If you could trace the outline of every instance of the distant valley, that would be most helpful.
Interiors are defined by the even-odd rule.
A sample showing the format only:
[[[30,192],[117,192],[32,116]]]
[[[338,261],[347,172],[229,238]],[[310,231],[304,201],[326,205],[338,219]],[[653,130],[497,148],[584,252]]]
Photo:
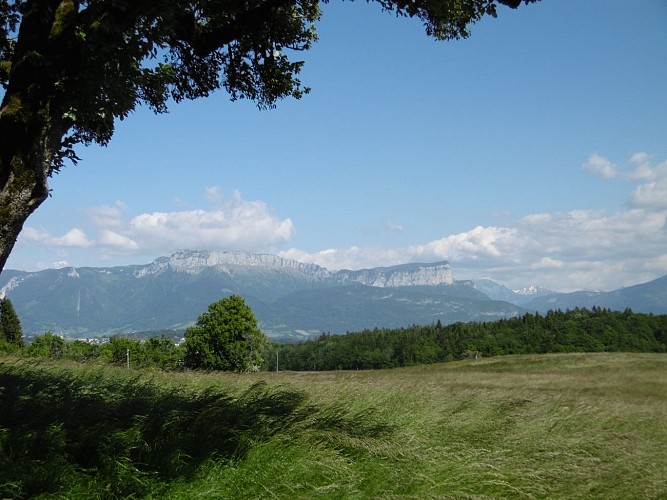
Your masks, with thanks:
[[[50,331],[74,337],[87,337],[152,330],[183,329],[192,324],[210,303],[230,294],[241,295],[253,309],[263,331],[273,339],[296,340],[316,336],[323,332],[340,333],[378,327],[393,328],[418,324],[488,321],[538,311],[598,306],[618,310],[630,308],[637,312],[667,313],[667,276],[647,283],[610,292],[578,292],[567,294],[556,293],[534,287],[516,292],[490,280],[456,281],[449,263],[410,264],[353,271],[346,270],[331,272],[321,267],[275,256],[235,252],[181,251],[148,264],[108,268],[64,268],[29,272],[6,270],[0,274],[0,295],[11,298],[26,334]]]

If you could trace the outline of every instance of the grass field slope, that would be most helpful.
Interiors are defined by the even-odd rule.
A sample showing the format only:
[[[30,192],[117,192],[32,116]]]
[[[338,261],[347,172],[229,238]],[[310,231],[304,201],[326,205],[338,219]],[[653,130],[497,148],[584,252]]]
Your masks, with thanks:
[[[385,370],[320,372],[263,372],[247,375],[211,373],[145,371],[6,356],[0,357],[0,498],[304,498],[470,498],[654,499],[667,497],[667,354],[599,353],[506,356]]]

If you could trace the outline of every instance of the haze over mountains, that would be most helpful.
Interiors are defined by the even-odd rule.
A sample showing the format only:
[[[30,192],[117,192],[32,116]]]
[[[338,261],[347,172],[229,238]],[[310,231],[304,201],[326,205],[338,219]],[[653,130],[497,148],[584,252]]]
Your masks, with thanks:
[[[347,270],[332,272],[322,267],[272,255],[260,255],[235,252],[181,251],[169,257],[162,257],[149,264],[108,268],[66,268],[29,272],[6,270],[0,274],[0,294],[11,299],[20,317],[26,334],[50,331],[80,337],[148,330],[181,329],[191,325],[209,304],[231,294],[241,295],[253,309],[263,331],[273,338],[292,339],[308,338],[324,332],[339,333],[377,327],[395,327],[441,322],[445,324],[461,321],[489,321],[531,312],[597,306],[620,310],[630,307],[636,312],[667,313],[667,276],[651,282],[610,292],[580,292],[559,295],[533,286],[516,292],[490,280],[456,281],[449,263],[410,264],[353,271]]]

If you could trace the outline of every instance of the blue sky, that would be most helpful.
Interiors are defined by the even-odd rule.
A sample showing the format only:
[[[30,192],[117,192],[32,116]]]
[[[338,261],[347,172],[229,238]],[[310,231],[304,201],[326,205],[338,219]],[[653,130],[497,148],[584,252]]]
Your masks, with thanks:
[[[119,124],[110,146],[80,149],[81,164],[67,168],[51,180],[53,194],[28,221],[6,268],[30,270],[63,266],[108,266],[146,263],[181,249],[234,250],[275,254],[336,269],[354,269],[417,262],[450,261],[455,279],[488,277],[513,288],[535,284],[555,290],[613,289],[667,275],[667,3],[662,0],[544,0],[514,11],[500,6],[498,19],[489,18],[473,27],[471,39],[440,43],[426,37],[419,22],[382,13],[376,4],[331,1],[318,26],[320,41],[303,57],[306,63],[300,79],[313,90],[300,101],[284,100],[272,111],[258,111],[252,102],[230,102],[222,91],[207,99],[172,106],[169,114],[156,116],[143,107]]]

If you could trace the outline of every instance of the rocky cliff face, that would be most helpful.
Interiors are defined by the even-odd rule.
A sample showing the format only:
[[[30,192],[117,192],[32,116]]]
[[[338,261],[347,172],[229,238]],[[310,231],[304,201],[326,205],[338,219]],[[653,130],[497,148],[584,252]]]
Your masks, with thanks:
[[[369,286],[382,287],[419,286],[450,285],[454,283],[451,267],[446,261],[432,264],[408,264],[383,268],[377,268],[354,271],[340,271],[335,274],[336,279],[343,284],[350,283],[357,283]]]
[[[322,267],[268,254],[251,254],[239,252],[199,251],[186,250],[178,252],[168,257],[160,257],[150,264],[134,270],[135,277],[140,278],[158,274],[166,270],[196,275],[206,269],[212,269],[232,276],[240,273],[263,272],[277,272],[295,274],[307,279],[332,283],[332,285],[357,283],[368,286],[383,287],[450,285],[454,283],[451,268],[447,262],[441,262],[430,264],[410,264],[353,271],[347,270],[331,272]]]
[[[167,257],[160,257],[150,264],[135,270],[134,275],[138,278],[156,274],[168,269],[173,271],[196,275],[205,269],[211,269],[231,275],[242,269],[249,271],[254,270],[269,271],[273,270],[290,271],[322,279],[331,279],[331,273],[322,267],[312,264],[307,264],[269,254],[251,254],[239,252],[211,251],[202,251],[184,250]]]

